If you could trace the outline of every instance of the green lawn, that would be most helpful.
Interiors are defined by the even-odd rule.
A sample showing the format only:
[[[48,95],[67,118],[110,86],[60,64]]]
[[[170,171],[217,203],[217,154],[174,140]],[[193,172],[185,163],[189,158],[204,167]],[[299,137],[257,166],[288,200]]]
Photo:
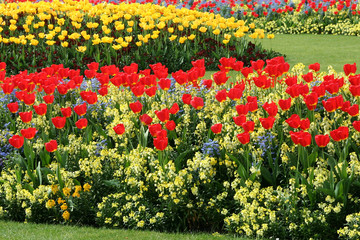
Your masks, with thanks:
[[[348,63],[353,64],[355,61],[359,66],[358,72],[360,72],[360,37],[352,36],[322,35],[314,35],[306,34],[300,35],[280,34],[276,34],[274,39],[258,39],[254,42],[259,42],[263,45],[265,49],[271,49],[286,54],[286,61],[288,61],[291,67],[300,62],[307,65],[317,62],[321,64],[321,71],[326,71],[329,65],[333,66],[336,71],[343,71],[343,65]]]
[[[0,221],[0,239],[3,240],[71,240],[89,240],[93,239],[100,240],[115,240],[119,239],[140,240],[197,240],[226,239],[231,239],[246,240],[243,238],[237,238],[229,235],[211,234],[200,233],[192,234],[189,233],[185,234],[175,234],[146,231],[129,230],[107,229],[99,229],[88,227],[81,227],[57,225],[35,224],[30,224]]]

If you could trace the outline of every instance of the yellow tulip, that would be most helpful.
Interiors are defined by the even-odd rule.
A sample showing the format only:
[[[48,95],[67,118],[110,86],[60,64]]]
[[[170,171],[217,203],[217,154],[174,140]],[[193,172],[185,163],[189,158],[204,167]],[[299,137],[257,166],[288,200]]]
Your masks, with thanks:
[[[173,36],[169,37],[169,40],[172,41],[176,39],[177,37],[177,35],[171,35]]]
[[[214,30],[213,33],[215,35],[219,35],[220,34],[220,30],[218,28]]]
[[[87,48],[86,46],[79,46],[79,47],[75,49],[79,52],[85,52]]]

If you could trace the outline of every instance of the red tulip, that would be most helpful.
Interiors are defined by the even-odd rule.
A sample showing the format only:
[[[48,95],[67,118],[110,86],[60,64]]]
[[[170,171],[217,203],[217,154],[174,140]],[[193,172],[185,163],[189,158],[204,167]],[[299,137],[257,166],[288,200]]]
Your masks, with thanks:
[[[248,102],[247,101],[246,106],[248,110],[248,111],[253,112],[254,112],[258,109],[258,105],[256,100],[255,102]]]
[[[68,108],[62,108],[60,109],[63,116],[64,117],[69,118],[71,116],[72,112],[72,111],[71,107],[66,107]]]
[[[216,100],[220,102],[222,102],[226,101],[227,97],[227,93],[226,89],[225,89],[218,91],[215,96]]]
[[[250,136],[249,132],[243,132],[245,133],[238,134],[237,137],[240,142],[245,145],[246,144],[250,142]]]
[[[327,112],[334,112],[337,108],[338,107],[335,99],[333,98],[328,99],[327,101],[323,100],[322,103],[324,107]]]
[[[32,117],[32,111],[28,111],[30,112],[19,112],[20,117],[23,122],[25,123],[29,123],[31,121]]]
[[[5,83],[0,85],[5,95],[6,94],[11,94],[15,87],[15,85],[13,84]]]
[[[105,86],[101,87],[98,91],[98,93],[102,96],[106,96],[108,93],[108,86]]]
[[[222,71],[220,71],[213,74],[213,76],[214,81],[217,85],[221,85],[225,84],[230,77],[228,76],[227,76],[226,72]]]
[[[64,127],[66,123],[66,117],[61,117],[60,116],[52,118],[52,122],[57,129],[61,129],[64,128]]]
[[[326,85],[322,84],[319,86],[315,86],[312,88],[312,92],[316,92],[318,95],[318,97],[322,97],[325,96],[326,91],[325,86]]]
[[[288,123],[289,126],[293,128],[295,128],[295,129],[300,127],[301,121],[300,117],[297,114],[293,114],[290,118],[286,119],[285,122]]]
[[[249,111],[249,106],[247,105],[238,105],[236,106],[236,110],[239,116],[240,115],[247,115],[247,114]]]
[[[208,89],[210,89],[212,86],[213,81],[210,79],[204,79],[206,80],[202,80],[202,84]]]
[[[89,104],[94,104],[98,101],[97,94],[96,92],[88,91],[86,92],[84,91],[79,94],[82,96],[82,97],[84,101],[85,101]],[[81,93],[85,93],[82,95],[81,94]]]
[[[194,97],[190,102],[190,103],[195,109],[199,110],[203,108],[204,104],[204,102],[202,98],[200,97]]]
[[[33,107],[36,113],[41,116],[45,115],[47,112],[47,105],[43,103],[40,104],[36,106],[34,105]]]
[[[162,128],[161,124],[152,124],[154,125],[150,125],[148,126],[150,134],[154,137],[157,137],[158,131],[159,133],[162,129]]]
[[[141,112],[142,110],[143,105],[142,105],[140,101],[136,101],[138,102],[130,103],[129,105],[130,109],[136,114]]]
[[[52,104],[54,101],[54,95],[45,95],[47,96],[43,96],[43,98],[46,104]]]
[[[18,111],[19,107],[19,106],[18,102],[15,102],[7,104],[7,106],[10,112],[15,113]]]
[[[124,124],[120,124],[116,125],[114,128],[113,126],[113,130],[114,130],[116,134],[121,135],[125,132],[125,128]]]
[[[20,130],[21,135],[26,138],[30,140],[34,138],[37,131],[36,128],[26,128],[28,129],[24,129]]]
[[[253,73],[253,68],[251,67],[246,67],[242,69],[241,68],[241,72],[245,78],[248,78],[248,75],[251,73]]]
[[[308,83],[312,82],[314,79],[313,72],[310,72],[304,75],[302,75],[302,77],[304,80],[305,81]]]
[[[99,63],[95,62],[90,62],[92,63],[87,64],[87,66],[89,69],[90,70],[94,71],[98,71],[99,67]]]
[[[160,150],[161,151],[165,150],[166,146],[167,148],[168,142],[168,138],[166,137],[156,137],[155,139],[154,137],[153,143],[156,149]]]
[[[330,135],[334,141],[339,141],[347,139],[349,135],[349,128],[347,127],[341,126],[343,127],[339,127],[339,128],[334,130],[330,132]]]
[[[315,109],[318,102],[318,94],[315,92],[311,92],[313,93],[304,96],[304,101],[308,109],[311,111]]]
[[[147,114],[144,114],[139,117],[139,118],[141,122],[145,125],[147,125],[152,124],[150,123],[154,120]]]
[[[247,121],[243,123],[242,126],[245,132],[249,132],[250,133],[254,131],[255,123],[252,121]]]
[[[256,61],[251,61],[251,65],[252,67],[255,71],[259,71],[262,70],[265,63],[263,60],[258,60]]]
[[[241,116],[233,117],[234,123],[238,126],[242,126],[243,123],[246,122],[246,116],[244,115],[239,115]]]
[[[237,100],[238,100],[242,97],[243,91],[242,89],[238,88],[235,87],[235,88],[230,89],[228,95],[229,98],[236,101]]]
[[[353,124],[354,129],[359,132],[360,132],[360,121],[354,121]]]
[[[172,73],[172,77],[175,79],[178,84],[183,85],[187,83],[188,81],[188,77],[186,72],[183,72],[183,70],[178,70],[180,71],[174,72]]]
[[[291,106],[291,98],[287,98],[289,99],[280,99],[278,102],[279,105],[282,110],[285,111],[289,110]]]
[[[144,85],[140,84],[136,86],[133,86],[131,89],[131,90],[136,97],[139,97],[143,95],[145,91]]]
[[[349,90],[354,97],[359,97],[360,95],[360,85],[350,85]]]
[[[56,88],[55,84],[50,84],[48,85],[44,85],[42,86],[44,91],[47,95],[49,95],[53,94]]]
[[[317,135],[315,136],[315,140],[316,144],[320,147],[324,147],[328,145],[327,144],[330,142],[330,138],[329,135]]]
[[[77,128],[82,129],[86,128],[88,124],[88,120],[85,118],[81,118],[83,119],[79,119],[75,124]]]
[[[357,104],[355,104],[353,105],[348,108],[347,108],[346,112],[353,117],[359,115],[359,105]]]
[[[271,129],[273,127],[275,120],[275,118],[273,117],[269,117],[267,118],[259,118],[260,122],[264,129]]]
[[[62,95],[64,95],[68,92],[69,88],[67,84],[61,84],[57,86],[57,88],[58,92]]]
[[[75,113],[77,113],[80,117],[86,114],[87,108],[87,107],[86,103],[83,103],[83,104],[75,106],[74,109]]]
[[[313,63],[315,64],[310,64],[309,67],[309,69],[314,70],[312,71],[318,72],[320,69],[320,64],[318,63]]]
[[[301,131],[299,132],[295,132],[291,131],[289,132],[291,137],[291,138],[294,143],[294,144],[298,145],[299,144],[305,147],[309,146],[311,143],[312,137],[310,133]]]
[[[170,118],[170,114],[169,109],[165,108],[165,109],[160,110],[162,111],[155,111],[155,113],[161,122],[167,122],[169,119]]]
[[[155,86],[153,86],[147,89],[145,89],[145,93],[150,97],[152,97],[156,95],[157,87]]]
[[[52,140],[46,143],[45,144],[45,149],[49,152],[55,152],[57,149],[58,145],[56,140]]]
[[[9,140],[9,142],[13,147],[18,148],[18,149],[22,147],[24,143],[24,137],[22,136],[17,135],[13,135]]]
[[[211,126],[211,129],[214,134],[218,134],[221,133],[222,128],[222,124],[220,123],[218,124],[213,124],[215,125]]]
[[[27,94],[28,93],[24,94],[24,96],[23,100],[26,105],[33,105],[35,101],[36,96],[35,93]]]
[[[352,64],[345,64],[343,68],[346,75],[347,76],[349,76],[352,72],[354,75],[357,69],[356,64],[355,62],[354,64],[350,65]]]
[[[169,88],[170,90],[171,84],[171,80],[167,78],[161,78],[158,83],[160,87],[162,90],[167,91]]]
[[[300,128],[305,131],[306,130],[310,128],[310,120],[307,118],[300,121]]]
[[[189,105],[192,99],[192,96],[189,94],[183,94],[182,99],[182,100],[184,103],[185,104]]]
[[[268,113],[270,117],[272,117],[276,116],[277,112],[278,112],[278,108],[275,102],[267,103],[267,102],[263,104],[263,106],[264,110]]]
[[[179,105],[176,103],[175,102],[169,110],[170,113],[174,115],[174,114],[178,113],[180,109],[179,110]]]
[[[176,125],[174,121],[172,120],[165,123],[167,124],[165,124],[166,128],[170,131],[173,131],[176,127]]]

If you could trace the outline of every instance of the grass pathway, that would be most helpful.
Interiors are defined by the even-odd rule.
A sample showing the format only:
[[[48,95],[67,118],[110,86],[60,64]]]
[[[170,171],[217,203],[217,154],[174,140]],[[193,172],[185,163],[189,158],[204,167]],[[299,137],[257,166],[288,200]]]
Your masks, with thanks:
[[[223,240],[232,239],[245,240],[247,239],[232,237],[234,236],[215,234],[213,235],[205,233],[193,234],[189,233],[183,234],[177,234],[163,233],[148,231],[132,230],[95,228],[57,225],[22,223],[4,221],[0,221],[0,239],[3,240],[51,240],[93,240],[91,239],[100,240],[116,240],[120,239],[137,240]]]
[[[348,63],[353,64],[355,61],[358,65],[358,73],[360,69],[360,37],[352,36],[322,35],[316,35],[304,34],[300,35],[280,34],[276,34],[274,39],[258,39],[254,42],[259,42],[263,45],[265,49],[272,49],[287,55],[286,61],[288,61],[291,67],[300,62],[307,65],[317,62],[320,63],[321,71],[327,71],[327,67],[331,64],[337,72],[343,70],[343,65]]]

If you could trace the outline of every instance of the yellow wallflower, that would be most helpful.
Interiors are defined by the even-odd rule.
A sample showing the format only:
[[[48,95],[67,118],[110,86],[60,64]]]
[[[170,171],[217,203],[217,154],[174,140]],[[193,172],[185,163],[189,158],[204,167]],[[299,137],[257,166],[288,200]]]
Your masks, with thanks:
[[[207,30],[208,29],[204,27],[200,27],[199,30],[200,32],[205,33]]]
[[[273,39],[275,37],[274,34],[268,34],[267,37],[269,39]]]
[[[91,188],[91,185],[87,183],[86,182],[83,186],[84,192],[89,192]]]
[[[65,211],[62,215],[63,219],[66,221],[68,221],[70,217],[70,213],[67,211]]]
[[[52,199],[51,199],[47,201],[45,206],[48,210],[49,209],[53,208],[56,204],[54,200]]]

